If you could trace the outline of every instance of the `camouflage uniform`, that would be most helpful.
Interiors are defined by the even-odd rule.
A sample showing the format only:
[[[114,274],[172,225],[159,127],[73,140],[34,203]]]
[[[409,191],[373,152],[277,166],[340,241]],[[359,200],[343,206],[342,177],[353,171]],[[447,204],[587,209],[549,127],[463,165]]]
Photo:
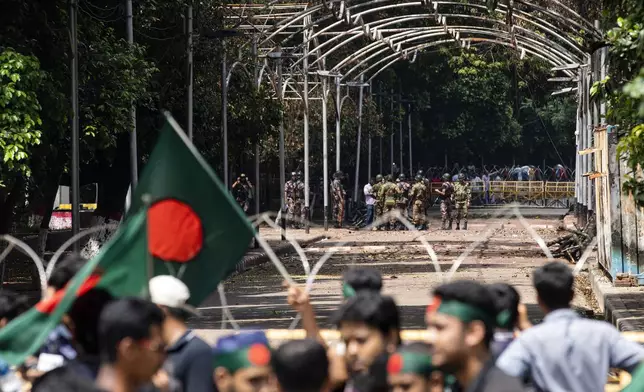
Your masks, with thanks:
[[[331,192],[333,199],[333,216],[336,221],[336,224],[338,227],[342,227],[344,214],[345,198],[345,191],[342,184],[341,179],[341,174],[336,173],[335,178],[331,185]]]
[[[297,181],[295,173],[292,173],[292,177],[291,180],[287,181],[284,188],[286,206],[287,210],[287,220],[290,226],[294,228],[298,226],[293,217],[299,215],[298,205],[295,204],[296,198],[296,185]]]
[[[427,189],[425,185],[422,177],[418,176],[416,179],[416,183],[412,186],[410,193],[410,197],[412,202],[412,212],[413,222],[417,229],[422,230],[426,228],[426,221],[425,205],[427,198]]]
[[[375,211],[375,215],[374,220],[381,216],[383,211],[384,201],[379,198],[379,191],[384,183],[383,177],[379,173],[376,177],[376,181],[372,187],[373,194],[376,198]]]
[[[399,196],[397,200],[397,207],[400,211],[403,217],[408,218],[408,210],[407,212],[409,197],[409,192],[411,188],[410,184],[406,180],[405,182],[405,177],[401,174],[396,184],[398,188],[399,192]],[[400,222],[401,228],[405,226]]]
[[[442,229],[451,230],[453,217],[452,216],[452,208],[453,210],[452,200],[454,188],[450,181],[449,177],[444,176],[444,181],[442,184],[440,189],[444,194],[438,196],[441,200],[440,209],[441,213]]]
[[[387,176],[387,180],[382,186],[379,191],[378,199],[383,201],[383,214],[392,211],[396,206],[396,201],[399,196],[400,192],[397,186],[392,181],[391,176]],[[392,217],[389,222],[387,229],[392,229],[396,222],[396,218]]]
[[[253,194],[254,192],[252,184],[247,178],[245,174],[241,174],[239,178],[235,182],[232,186],[232,190],[236,201],[245,213],[249,212],[250,202],[253,198]]]
[[[459,177],[459,181],[454,186],[454,197],[456,208],[456,230],[460,229],[460,223],[462,218],[464,222],[463,229],[467,231],[467,224],[468,208],[470,204],[471,198],[471,188],[469,183],[464,181],[464,177]]]
[[[300,220],[300,224],[304,224],[306,220],[306,212],[303,206],[304,198],[304,187],[305,189],[304,183],[301,179],[301,175],[302,174],[298,173],[294,185],[294,192],[295,200],[294,198],[295,207],[293,213],[295,217],[299,216]]]

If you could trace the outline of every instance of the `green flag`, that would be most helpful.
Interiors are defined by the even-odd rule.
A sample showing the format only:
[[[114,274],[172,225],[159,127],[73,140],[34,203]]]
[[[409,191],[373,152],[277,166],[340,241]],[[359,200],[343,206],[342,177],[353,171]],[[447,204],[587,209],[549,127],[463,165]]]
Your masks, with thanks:
[[[627,392],[637,392],[644,391],[644,363],[641,363],[636,369],[633,373],[631,381],[622,391]]]
[[[243,257],[254,234],[253,227],[228,191],[171,116],[165,112],[166,122],[160,133],[157,144],[149,159],[133,193],[129,214],[135,214],[148,207],[148,248],[154,259],[154,275],[172,275],[180,279],[189,287],[191,295],[189,304],[197,306],[208,296]]]
[[[0,330],[0,358],[13,365],[21,365],[27,357],[35,352],[41,347],[51,330],[57,326],[76,298],[94,287],[102,287],[115,296],[138,296],[144,294],[147,287],[148,274],[145,260],[147,256],[145,222],[145,213],[141,212],[124,223],[110,241],[104,245],[99,254],[84,266],[69,283],[64,290],[59,290],[52,298],[42,301]]]

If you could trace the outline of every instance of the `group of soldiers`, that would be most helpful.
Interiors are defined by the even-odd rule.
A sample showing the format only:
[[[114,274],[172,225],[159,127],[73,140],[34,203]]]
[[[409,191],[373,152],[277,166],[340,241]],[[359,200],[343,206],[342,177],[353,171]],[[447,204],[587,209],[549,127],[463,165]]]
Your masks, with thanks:
[[[378,174],[372,185],[373,194],[376,199],[376,218],[397,208],[403,217],[408,217],[408,211],[411,206],[412,221],[416,229],[421,230],[427,229],[426,209],[432,204],[431,184],[422,171],[418,171],[413,185],[407,182],[405,174],[400,174],[395,183],[392,175],[383,176]],[[443,177],[443,181],[439,189],[435,191],[440,200],[442,229],[451,231],[454,218],[456,219],[456,230],[461,229],[460,223],[463,219],[463,230],[467,230],[467,218],[471,197],[471,189],[463,174],[458,175],[458,182],[452,184],[450,175],[446,173]],[[390,221],[376,229],[396,230],[406,228],[393,217]],[[456,206],[456,215],[452,214]]]

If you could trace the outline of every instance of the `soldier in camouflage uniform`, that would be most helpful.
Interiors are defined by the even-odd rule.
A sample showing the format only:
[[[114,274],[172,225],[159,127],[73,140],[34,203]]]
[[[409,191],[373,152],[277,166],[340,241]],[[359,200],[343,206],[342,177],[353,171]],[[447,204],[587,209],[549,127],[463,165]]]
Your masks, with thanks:
[[[454,188],[450,180],[451,176],[446,172],[443,176],[443,182],[440,189],[436,190],[437,195],[438,194],[441,201],[440,207],[442,224],[441,228],[444,230],[452,230],[452,200],[453,196]]]
[[[333,216],[336,221],[336,227],[341,228],[343,223],[345,202],[345,196],[346,194],[341,181],[343,175],[341,171],[337,171],[334,175],[334,179],[331,185],[331,192],[333,200]]]
[[[454,197],[456,208],[456,230],[460,230],[460,223],[462,218],[464,222],[462,230],[467,230],[467,223],[468,209],[470,205],[471,197],[471,190],[470,183],[465,181],[465,175],[461,173],[458,177],[458,182],[454,186]]]
[[[423,199],[424,205],[425,212],[432,204],[431,201],[431,183],[424,173],[423,170],[418,170],[416,177],[420,176],[424,185],[425,185],[426,189],[426,196],[424,201]]]
[[[291,228],[298,228],[299,226],[294,219],[295,216],[299,216],[300,212],[296,209],[300,204],[296,205],[296,192],[297,176],[296,172],[292,172],[290,180],[285,183],[284,192],[287,212],[287,220]]]
[[[295,190],[294,188],[295,201],[296,207],[294,211],[295,216],[300,218],[300,226],[304,224],[307,218],[306,215],[306,209],[303,204],[304,202],[304,190],[305,188],[304,183],[302,180],[302,172],[298,171],[296,175]]]
[[[396,206],[396,202],[399,196],[400,192],[398,188],[394,182],[393,184],[393,176],[387,174],[386,181],[379,190],[378,199],[383,201],[383,214],[392,211]],[[394,226],[396,222],[396,218],[392,217],[386,227],[387,230],[391,230]]]
[[[424,183],[424,178],[420,175],[416,175],[416,183],[412,187],[410,193],[410,197],[412,205],[412,212],[413,222],[415,226],[418,230],[427,230],[425,218],[426,220],[425,206],[427,198],[427,189]]]
[[[242,173],[235,182],[232,186],[233,194],[237,202],[246,214],[249,210],[250,202],[253,198],[254,194],[254,189],[252,183],[248,179],[246,175]]]
[[[374,221],[376,221],[382,214],[384,204],[379,197],[379,192],[381,188],[384,183],[384,179],[382,175],[378,174],[374,183],[372,187],[373,194],[376,199],[375,212]]]
[[[397,200],[397,207],[400,211],[402,216],[407,219],[408,217],[408,210],[409,192],[411,188],[410,184],[406,180],[406,176],[402,173],[398,176],[397,185],[399,192],[399,196]],[[399,229],[404,230],[405,226],[401,223],[403,222],[398,222]]]

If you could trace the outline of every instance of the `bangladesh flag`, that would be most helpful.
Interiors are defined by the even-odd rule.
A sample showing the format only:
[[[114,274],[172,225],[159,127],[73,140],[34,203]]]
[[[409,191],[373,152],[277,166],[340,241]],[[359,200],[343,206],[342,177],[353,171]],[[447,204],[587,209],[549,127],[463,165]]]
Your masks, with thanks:
[[[135,214],[148,207],[148,232],[149,250],[153,258],[154,275],[172,275],[182,280],[190,289],[190,305],[197,306],[213,292],[226,275],[244,256],[254,235],[254,229],[239,206],[169,113],[165,113],[166,123],[160,134],[158,142],[147,163],[132,197],[129,214]]]
[[[254,232],[250,222],[205,161],[193,146],[171,116],[166,113],[166,123],[160,134],[158,142],[143,172],[133,196],[128,216],[115,236],[103,247],[98,255],[87,263],[66,287],[49,300],[42,302],[0,330],[0,357],[12,365],[21,364],[25,358],[39,349],[49,333],[60,321],[76,297],[94,287],[104,288],[115,296],[142,296],[146,294],[149,277],[157,275],[174,275],[183,281],[191,291],[190,304],[197,306],[210,294],[244,255]]]
[[[101,287],[116,296],[137,296],[144,295],[147,288],[146,247],[145,212],[132,216],[127,223],[122,225],[112,239],[103,247],[98,255],[87,263],[69,283],[65,289],[59,291],[51,298],[41,302],[0,330],[0,358],[13,365],[21,365],[29,355],[34,353],[41,347],[51,330],[57,326],[76,298],[94,287]]]

